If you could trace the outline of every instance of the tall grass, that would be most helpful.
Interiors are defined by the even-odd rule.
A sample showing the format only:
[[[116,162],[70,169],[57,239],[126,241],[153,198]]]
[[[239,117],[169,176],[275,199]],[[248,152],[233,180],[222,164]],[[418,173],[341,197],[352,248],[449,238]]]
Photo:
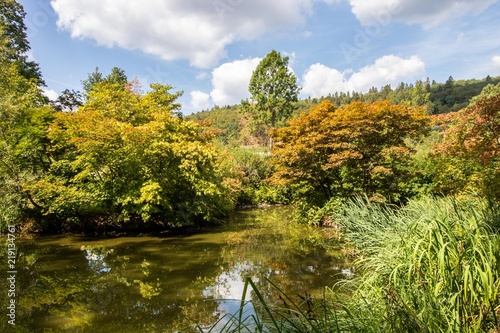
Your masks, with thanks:
[[[410,201],[405,207],[397,208],[389,205],[369,203],[362,199],[351,200],[331,210],[329,218],[339,225],[343,237],[359,250],[357,264],[361,273],[356,278],[343,282],[334,289],[327,289],[324,299],[296,305],[288,296],[282,295],[286,307],[273,307],[267,304],[251,280],[247,280],[243,304],[249,287],[253,290],[253,304],[260,307],[259,315],[244,319],[242,311],[235,317],[230,329],[219,331],[228,332],[449,332],[500,332],[500,238],[493,228],[499,219],[490,203],[480,199],[462,200],[451,198],[426,198]]]
[[[459,200],[452,198],[426,198],[409,202],[407,206],[398,209],[383,205],[366,203],[359,199],[346,204],[335,217],[344,233],[345,238],[357,246],[361,254],[358,264],[363,268],[364,274],[356,280],[357,284],[353,299],[361,299],[379,309],[379,317],[384,318],[379,331],[400,332],[489,332],[497,330],[500,322],[497,318],[500,306],[499,292],[500,274],[500,244],[498,235],[492,230],[492,224],[495,219],[489,204],[481,199]]]

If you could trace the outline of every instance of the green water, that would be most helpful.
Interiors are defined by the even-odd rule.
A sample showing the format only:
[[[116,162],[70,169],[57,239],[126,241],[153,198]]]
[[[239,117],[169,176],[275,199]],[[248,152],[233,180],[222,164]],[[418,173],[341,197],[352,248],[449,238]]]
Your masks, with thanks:
[[[324,244],[330,231],[301,226],[291,225],[288,207],[274,207],[236,212],[223,226],[201,230],[183,236],[91,238],[77,235],[49,236],[16,241],[17,248],[16,275],[16,310],[15,327],[7,323],[8,285],[5,277],[0,283],[3,314],[0,331],[7,332],[171,332],[185,329],[195,323],[209,327],[226,313],[236,312],[246,276],[251,277],[271,304],[280,302],[266,279],[270,280],[290,295],[310,293],[320,297],[324,286],[331,286],[342,276],[349,273],[348,264],[333,250],[326,250]],[[2,268],[7,278],[6,260],[2,260]],[[8,256],[3,248],[3,258]]]

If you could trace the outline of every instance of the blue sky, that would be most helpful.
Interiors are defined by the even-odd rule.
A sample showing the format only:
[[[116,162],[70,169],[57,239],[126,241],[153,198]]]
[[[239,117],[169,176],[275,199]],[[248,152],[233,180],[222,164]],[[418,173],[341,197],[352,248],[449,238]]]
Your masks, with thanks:
[[[429,78],[443,83],[451,74],[456,80],[500,75],[500,1],[492,0],[192,0],[17,0],[24,6],[27,16],[25,21],[32,50],[29,55],[39,63],[47,85],[47,95],[55,96],[66,88],[81,90],[81,81],[97,67],[106,75],[115,66],[124,69],[130,79],[137,77],[145,89],[153,82],[173,85],[175,91],[185,91],[181,99],[183,113],[187,114],[214,106],[236,104],[249,96],[247,89],[252,71],[266,54],[274,49],[290,57],[290,65],[302,88],[301,97],[318,97],[339,91],[367,91],[371,86],[379,87]]]

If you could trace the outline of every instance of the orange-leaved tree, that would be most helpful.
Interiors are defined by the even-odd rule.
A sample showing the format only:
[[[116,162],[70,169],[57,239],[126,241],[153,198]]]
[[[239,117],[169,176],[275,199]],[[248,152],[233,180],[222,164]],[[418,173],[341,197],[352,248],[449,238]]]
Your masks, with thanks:
[[[480,95],[472,99],[469,106],[453,115],[451,123],[444,133],[443,143],[438,144],[437,150],[440,155],[445,157],[448,162],[454,161],[448,164],[443,176],[447,178],[456,177],[451,174],[450,170],[454,170],[454,174],[460,173],[462,181],[459,187],[450,187],[457,192],[470,189],[497,199],[500,197],[500,85],[485,87]]]
[[[321,201],[337,196],[345,197],[361,193],[391,200],[400,198],[407,170],[408,158],[411,150],[407,144],[406,138],[417,138],[427,130],[428,119],[423,110],[404,105],[395,105],[387,101],[368,103],[354,102],[338,109],[329,101],[325,101],[290,122],[288,126],[274,131],[276,145],[273,154],[277,170],[272,180],[277,183],[298,185],[295,189],[301,189],[304,195]]]

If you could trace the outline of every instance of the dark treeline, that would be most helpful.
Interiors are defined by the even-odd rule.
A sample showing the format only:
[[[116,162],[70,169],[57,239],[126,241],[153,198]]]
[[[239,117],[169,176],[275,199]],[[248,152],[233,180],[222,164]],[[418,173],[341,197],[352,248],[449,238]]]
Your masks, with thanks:
[[[441,114],[460,110],[467,106],[471,98],[479,94],[484,87],[489,84],[495,85],[500,82],[500,77],[493,77],[488,76],[483,79],[454,80],[451,75],[445,83],[437,83],[436,81],[428,79],[424,82],[419,80],[412,84],[402,82],[394,89],[389,85],[380,88],[372,87],[368,93],[351,92],[343,93],[336,93],[325,97],[338,106],[351,103],[353,101],[360,101],[369,103],[382,100],[389,100],[394,103],[410,104],[415,107],[426,106],[429,114]]]

